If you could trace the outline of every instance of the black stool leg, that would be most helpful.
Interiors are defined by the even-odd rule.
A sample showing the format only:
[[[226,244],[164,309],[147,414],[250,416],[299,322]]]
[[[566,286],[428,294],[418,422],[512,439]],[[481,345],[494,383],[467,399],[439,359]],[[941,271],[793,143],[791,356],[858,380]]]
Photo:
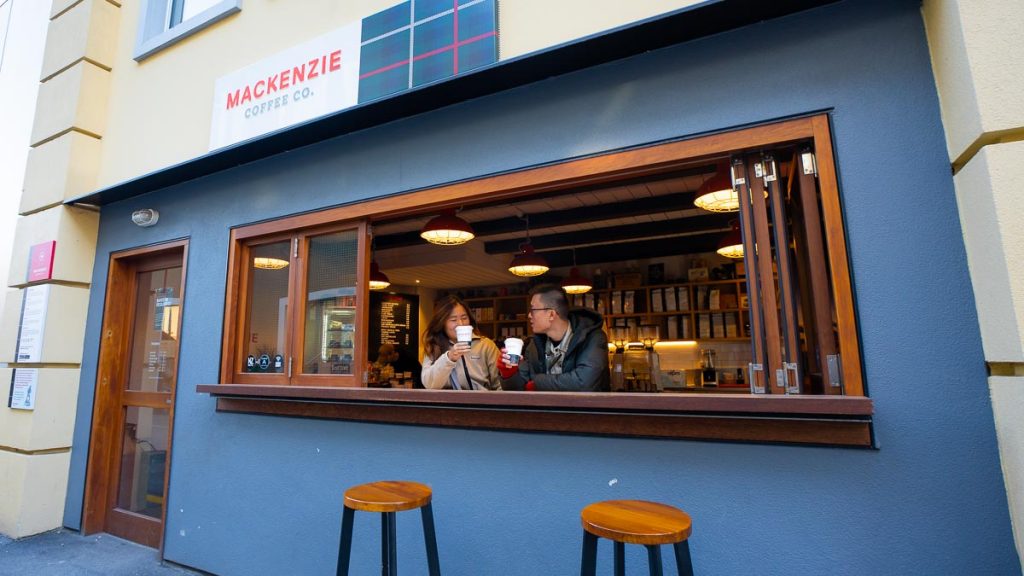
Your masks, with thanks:
[[[432,505],[428,503],[424,506],[421,509],[428,564],[429,576],[440,576],[439,562],[434,523],[432,512]]]
[[[581,568],[581,576],[596,576],[597,537],[597,536],[584,530],[584,535],[582,551]]]
[[[614,576],[625,576],[625,562],[624,555],[625,547],[623,542],[616,541],[614,544]]]
[[[693,576],[693,571],[688,539],[673,545],[678,572],[680,576]]]
[[[347,576],[348,574],[351,553],[352,535],[353,530],[354,510],[346,506],[343,510],[343,514],[339,547],[339,554],[337,568],[337,576]]]
[[[646,545],[648,553],[650,576],[663,576],[663,570],[660,546],[656,545]]]
[[[397,576],[396,526],[396,516],[394,512],[382,513],[382,576]]]

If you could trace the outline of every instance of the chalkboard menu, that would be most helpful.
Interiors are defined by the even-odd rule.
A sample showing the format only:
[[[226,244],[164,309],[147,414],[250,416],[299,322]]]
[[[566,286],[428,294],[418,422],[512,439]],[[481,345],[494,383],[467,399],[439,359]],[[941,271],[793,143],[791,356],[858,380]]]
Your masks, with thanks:
[[[419,313],[419,297],[415,295],[370,292],[369,360],[375,361],[380,346],[385,343],[393,345],[403,360],[418,359],[419,335],[418,319]]]

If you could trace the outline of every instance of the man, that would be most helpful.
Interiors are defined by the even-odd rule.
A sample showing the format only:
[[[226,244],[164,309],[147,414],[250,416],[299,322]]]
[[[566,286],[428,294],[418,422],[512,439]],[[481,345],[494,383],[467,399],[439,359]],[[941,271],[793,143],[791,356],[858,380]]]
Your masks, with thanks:
[[[525,346],[518,368],[509,364],[509,356],[504,350],[499,368],[502,376],[502,389],[507,390],[578,391],[609,391],[609,383],[607,338],[603,330],[603,319],[599,313],[586,309],[569,310],[567,295],[561,287],[543,283],[532,290],[528,316],[533,336]]]

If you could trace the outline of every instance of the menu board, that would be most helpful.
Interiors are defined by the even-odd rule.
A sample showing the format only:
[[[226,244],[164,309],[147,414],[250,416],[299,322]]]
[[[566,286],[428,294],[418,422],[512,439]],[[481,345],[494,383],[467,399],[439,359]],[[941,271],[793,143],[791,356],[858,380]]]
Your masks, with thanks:
[[[419,335],[418,337],[419,296],[415,295],[395,294],[370,292],[370,298],[369,361],[374,362],[381,344],[393,344],[402,358],[418,358]]]

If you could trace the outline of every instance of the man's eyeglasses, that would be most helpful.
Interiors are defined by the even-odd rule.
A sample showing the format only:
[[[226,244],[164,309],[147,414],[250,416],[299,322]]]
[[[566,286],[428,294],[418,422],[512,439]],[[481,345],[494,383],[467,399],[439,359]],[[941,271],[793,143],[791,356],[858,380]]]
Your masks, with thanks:
[[[552,310],[555,308],[549,307],[543,307],[539,308],[531,308],[527,311],[531,316],[534,312],[546,310]]]

